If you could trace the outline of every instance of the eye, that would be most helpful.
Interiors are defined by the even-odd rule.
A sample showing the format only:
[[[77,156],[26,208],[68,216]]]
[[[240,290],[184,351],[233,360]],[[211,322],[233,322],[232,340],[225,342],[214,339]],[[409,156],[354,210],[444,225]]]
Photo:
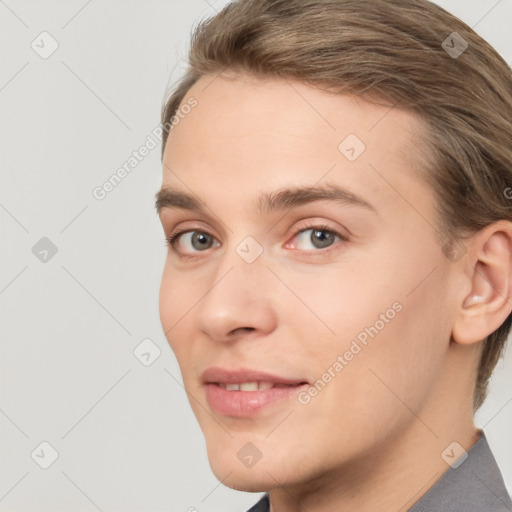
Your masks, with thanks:
[[[196,230],[178,230],[174,232],[166,239],[168,244],[175,250],[178,243],[190,244],[192,248],[188,252],[201,251],[207,249],[213,246],[214,237],[207,232]]]
[[[327,226],[320,225],[318,226],[308,226],[302,229],[295,235],[293,240],[297,239],[302,247],[298,247],[299,249],[308,251],[318,249],[324,249],[333,245],[336,241],[336,239],[341,240],[348,240],[343,235]]]
[[[204,231],[194,230],[178,229],[165,239],[174,252],[178,253],[183,252],[180,256],[184,258],[193,257],[193,253],[202,252],[213,247],[215,242],[217,247],[221,245],[215,239],[212,235]],[[321,252],[318,250],[328,248],[334,244],[337,240],[342,241],[347,241],[347,238],[337,231],[325,225],[313,225],[304,227],[295,234],[292,240],[298,239],[298,244],[292,244],[293,248],[297,248],[302,251]],[[289,243],[284,247],[290,247]],[[176,247],[180,245],[180,250]]]

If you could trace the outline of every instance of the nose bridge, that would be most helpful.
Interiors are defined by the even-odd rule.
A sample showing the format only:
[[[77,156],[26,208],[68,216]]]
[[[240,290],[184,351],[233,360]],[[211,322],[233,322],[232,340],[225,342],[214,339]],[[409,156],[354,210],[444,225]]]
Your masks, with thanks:
[[[258,287],[258,293],[262,292],[264,283],[269,277],[269,272],[266,266],[267,262],[265,257],[263,245],[258,242],[252,235],[242,237],[231,234],[232,241],[226,245],[226,249],[220,258],[216,269],[214,283],[219,283],[226,278],[230,284],[231,290],[227,290],[229,294],[236,294],[241,291],[243,296],[248,296],[247,291],[252,289],[256,292]],[[248,294],[254,298],[257,294]]]
[[[252,236],[247,236],[239,242],[228,247],[219,259],[209,288],[198,305],[197,312],[197,322],[200,329],[214,339],[219,340],[226,340],[235,329],[248,328],[269,332],[273,327],[275,320],[275,312],[272,305],[270,282],[272,275],[266,267],[266,261],[262,245]]]

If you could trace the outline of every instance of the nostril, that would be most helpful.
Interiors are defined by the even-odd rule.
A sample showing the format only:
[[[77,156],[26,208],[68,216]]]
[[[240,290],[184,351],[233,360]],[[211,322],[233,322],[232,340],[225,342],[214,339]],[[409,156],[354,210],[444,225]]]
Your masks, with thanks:
[[[248,332],[255,330],[255,328],[249,327],[242,327],[234,330],[233,333],[236,333],[238,331],[250,331]]]

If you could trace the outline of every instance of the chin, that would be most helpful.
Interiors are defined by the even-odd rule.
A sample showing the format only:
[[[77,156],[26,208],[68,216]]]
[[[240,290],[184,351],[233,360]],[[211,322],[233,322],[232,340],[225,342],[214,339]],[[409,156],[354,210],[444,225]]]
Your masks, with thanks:
[[[276,454],[262,454],[260,459],[251,465],[244,463],[243,458],[244,453],[251,453],[250,449],[240,454],[240,450],[231,450],[225,446],[221,447],[217,444],[208,449],[208,459],[212,471],[220,482],[227,487],[240,491],[249,492],[266,492],[277,487],[300,484],[308,480],[307,470],[298,471],[298,466],[287,463]]]
[[[217,478],[224,485],[236,490],[251,492],[263,492],[275,484],[268,472],[273,473],[271,466],[267,460],[257,452],[255,447],[251,450],[240,451],[240,447],[234,448],[228,445],[220,445],[216,443],[208,447],[208,458],[211,469]],[[245,456],[248,460],[243,460]]]
[[[277,475],[271,469],[269,470],[265,466],[249,468],[230,467],[223,465],[217,465],[210,463],[212,471],[218,480],[225,486],[238,491],[255,493],[262,492],[266,492],[280,485],[278,482],[282,482],[283,475]]]
[[[268,476],[260,475],[253,474],[241,476],[242,475],[235,475],[232,473],[229,477],[222,481],[221,476],[216,474],[216,476],[223,485],[227,487],[238,491],[255,493],[268,491],[272,488],[276,486],[276,482],[269,480]],[[261,478],[257,477],[261,476]]]

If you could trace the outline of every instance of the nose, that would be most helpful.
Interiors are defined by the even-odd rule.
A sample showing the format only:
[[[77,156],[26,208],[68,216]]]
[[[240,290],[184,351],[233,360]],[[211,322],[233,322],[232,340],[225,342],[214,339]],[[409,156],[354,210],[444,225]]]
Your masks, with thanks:
[[[211,280],[205,285],[205,294],[196,309],[196,324],[201,331],[214,341],[223,342],[231,341],[243,337],[257,337],[271,333],[277,326],[277,314],[272,297],[272,284],[275,289],[275,278],[266,266],[264,255],[260,256],[257,260],[251,263],[247,263],[233,250],[229,256],[225,256],[216,268]]]

